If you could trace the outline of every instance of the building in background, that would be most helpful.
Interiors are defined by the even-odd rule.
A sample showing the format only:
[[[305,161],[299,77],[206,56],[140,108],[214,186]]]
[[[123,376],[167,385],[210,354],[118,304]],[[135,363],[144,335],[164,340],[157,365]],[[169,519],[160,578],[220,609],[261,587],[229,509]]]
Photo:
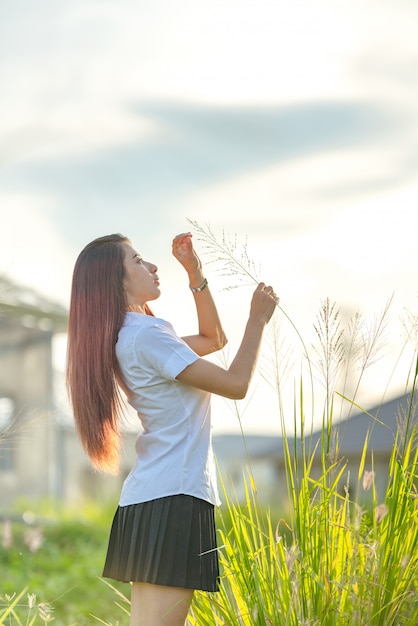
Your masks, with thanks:
[[[33,498],[54,497],[58,494],[63,478],[60,474],[57,455],[57,441],[54,408],[52,357],[53,340],[56,334],[66,332],[67,322],[67,311],[62,307],[48,301],[29,288],[21,287],[2,277],[0,282],[0,509],[11,506],[17,498]]]
[[[54,345],[57,339],[67,336],[68,312],[64,307],[45,298],[32,289],[18,285],[1,276],[0,281],[0,514],[11,510],[17,502],[38,502],[43,499],[54,499],[66,502],[76,502],[86,498],[110,499],[117,496],[123,479],[133,463],[135,433],[129,427],[125,436],[127,444],[120,476],[115,478],[104,476],[93,471],[77,437],[73,420],[65,392],[63,371],[54,371],[53,362]]]

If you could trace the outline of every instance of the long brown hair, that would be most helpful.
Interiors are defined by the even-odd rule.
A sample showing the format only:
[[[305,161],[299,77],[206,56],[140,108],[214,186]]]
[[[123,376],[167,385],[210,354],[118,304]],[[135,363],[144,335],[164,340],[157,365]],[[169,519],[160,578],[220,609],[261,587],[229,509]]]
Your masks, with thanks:
[[[116,341],[126,313],[126,307],[123,283],[124,277],[124,254],[123,243],[130,243],[129,239],[118,233],[95,239],[82,250],[77,259],[73,274],[69,318],[66,379],[68,391],[78,432],[82,443],[94,467],[103,471],[114,474],[118,471],[120,443],[119,420],[122,413],[122,401],[118,384],[118,366],[115,353]]]

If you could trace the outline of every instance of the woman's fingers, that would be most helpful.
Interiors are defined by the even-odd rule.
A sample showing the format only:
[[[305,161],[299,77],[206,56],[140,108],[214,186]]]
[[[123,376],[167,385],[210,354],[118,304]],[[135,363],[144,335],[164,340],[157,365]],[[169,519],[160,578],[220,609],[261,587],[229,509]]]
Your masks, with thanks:
[[[266,293],[278,302],[279,298],[275,292],[273,287],[270,285],[266,285],[266,284],[262,282],[258,284],[257,290],[262,291]]]
[[[192,233],[188,232],[184,233],[181,233],[175,236],[172,241],[173,245],[184,242],[186,240],[191,240],[192,236]]]

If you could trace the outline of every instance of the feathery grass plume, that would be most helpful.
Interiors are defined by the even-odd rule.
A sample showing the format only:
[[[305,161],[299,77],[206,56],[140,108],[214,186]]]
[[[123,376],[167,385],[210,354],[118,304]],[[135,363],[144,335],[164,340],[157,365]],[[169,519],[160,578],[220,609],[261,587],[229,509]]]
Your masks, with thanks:
[[[339,425],[334,425],[334,394],[336,385],[345,363],[344,330],[341,325],[340,312],[335,303],[331,303],[328,297],[322,303],[314,329],[319,340],[319,346],[313,348],[318,357],[317,367],[322,377],[322,383],[325,390],[325,402],[322,414],[321,453],[323,475],[330,478],[326,470],[331,466],[336,468],[335,464],[338,460],[339,448]]]
[[[240,286],[259,283],[259,270],[248,254],[247,241],[239,246],[236,234],[233,240],[223,232],[221,241],[220,242],[207,223],[204,227],[189,218],[188,221],[195,232],[205,251],[211,258],[211,262],[216,263],[221,266],[217,273],[224,277],[233,277],[238,280],[238,284],[234,283],[228,285],[225,289],[230,290]],[[312,402],[312,419],[314,414],[314,408],[313,404],[314,394],[314,385],[311,360],[304,339],[291,318],[280,304],[276,304],[278,309],[292,327],[303,349],[303,354],[307,364],[308,369]]]
[[[363,325],[363,344],[362,367],[363,371],[375,363],[381,358],[380,353],[385,344],[386,334],[389,312],[393,299],[393,294],[386,303],[380,315],[381,316],[374,315],[373,322],[368,328],[367,325]]]
[[[340,310],[336,308],[336,304],[331,302],[327,297],[321,304],[321,306],[314,329],[319,340],[319,347],[314,349],[318,357],[318,368],[322,375],[323,379],[322,381],[326,391],[326,413],[329,414],[330,410],[331,400],[337,379],[345,362],[344,337],[344,330],[341,326],[340,315]]]
[[[322,418],[322,441],[321,450],[324,461],[324,468],[329,464],[333,465],[338,460],[339,452],[339,442],[344,433],[347,422],[342,420],[342,403],[341,405],[339,419],[335,420],[335,393],[345,402],[348,388],[352,390],[352,396],[349,400],[349,416],[353,407],[364,371],[376,357],[383,340],[382,336],[390,304],[386,305],[381,318],[375,318],[373,327],[368,327],[361,314],[357,312],[348,322],[348,328],[343,327],[340,309],[327,298],[322,303],[314,328],[319,341],[319,346],[312,346],[318,357],[317,368],[322,378],[322,384],[325,390],[325,403]],[[356,381],[352,380],[352,368],[360,363],[360,373]],[[340,379],[342,382],[342,392],[337,391]]]
[[[375,472],[373,471],[365,471],[363,475],[363,480],[362,484],[363,488],[365,491],[369,491],[374,481],[375,477]]]
[[[325,459],[332,464],[338,460],[339,450],[339,442],[342,438],[348,421],[343,418],[343,401],[348,407],[348,411],[344,417],[349,418],[354,408],[369,415],[374,421],[383,425],[376,416],[372,416],[362,407],[357,404],[356,400],[365,371],[369,367],[380,358],[380,351],[384,344],[386,326],[392,298],[387,301],[380,316],[375,316],[370,326],[358,311],[350,318],[346,327],[342,327],[342,322],[339,309],[327,299],[323,302],[317,323],[314,327],[320,342],[320,349],[314,348],[319,357],[319,368],[323,377],[323,383],[326,392],[322,434],[323,444],[321,448],[322,453],[326,453]],[[335,395],[341,399],[339,417],[335,419]],[[338,389],[340,380],[342,385],[340,392]],[[354,376],[355,369],[359,373]],[[386,386],[382,400],[386,392]]]
[[[401,321],[403,325],[407,340],[412,345],[414,350],[418,352],[418,315],[414,314],[406,308],[403,313],[405,314],[401,317]]]
[[[340,399],[340,409],[339,418],[343,418],[344,396],[351,395],[352,400],[355,400],[354,375],[363,351],[362,329],[365,322],[361,313],[357,311],[349,318],[346,332],[342,338],[344,344],[345,362]],[[349,403],[349,408],[347,417],[349,417],[352,411],[353,405]]]
[[[348,331],[345,335],[345,351],[346,371],[341,391],[335,392],[349,407],[347,418],[352,414],[353,407],[365,412],[364,409],[356,404],[356,399],[366,370],[381,358],[381,351],[385,344],[387,326],[389,313],[393,298],[393,295],[387,301],[380,315],[375,315],[372,323],[368,324],[362,315],[358,312],[350,319]],[[390,377],[382,394],[382,401],[385,396],[390,381]],[[346,394],[349,385],[351,389],[350,397]],[[354,374],[355,367],[359,373],[355,379]]]
[[[14,414],[11,420],[4,429],[0,430],[0,458],[2,455],[2,451],[9,450],[14,450],[17,446],[17,441],[22,439],[24,434],[26,437],[30,437],[30,431],[31,427],[39,423],[42,419],[46,419],[44,413],[31,418],[27,417],[22,421],[22,412]],[[34,410],[32,414],[36,413]]]
[[[281,327],[276,317],[273,317],[268,325],[264,340],[264,345],[259,364],[259,371],[262,377],[269,386],[277,393],[278,399],[282,397],[282,390],[285,383],[294,367],[293,351],[282,332]]]
[[[240,286],[260,282],[259,275],[260,270],[251,259],[248,253],[248,243],[247,239],[239,245],[236,234],[233,239],[223,231],[221,241],[218,240],[208,224],[204,227],[192,220],[187,220],[191,225],[197,234],[198,240],[202,242],[202,246],[205,252],[211,256],[210,263],[216,263],[220,265],[219,274],[224,277],[234,277],[240,284],[233,283],[225,287],[225,290],[229,290],[234,289]]]

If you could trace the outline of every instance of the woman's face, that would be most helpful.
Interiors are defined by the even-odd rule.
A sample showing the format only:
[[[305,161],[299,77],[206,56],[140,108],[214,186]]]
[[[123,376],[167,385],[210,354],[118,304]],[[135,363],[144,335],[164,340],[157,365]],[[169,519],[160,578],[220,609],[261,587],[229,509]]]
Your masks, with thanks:
[[[134,249],[130,243],[122,243],[125,252],[124,259],[124,287],[126,296],[127,308],[130,310],[144,313],[144,305],[149,301],[157,299],[160,295],[159,282],[157,274],[157,266],[142,259],[141,255]]]

